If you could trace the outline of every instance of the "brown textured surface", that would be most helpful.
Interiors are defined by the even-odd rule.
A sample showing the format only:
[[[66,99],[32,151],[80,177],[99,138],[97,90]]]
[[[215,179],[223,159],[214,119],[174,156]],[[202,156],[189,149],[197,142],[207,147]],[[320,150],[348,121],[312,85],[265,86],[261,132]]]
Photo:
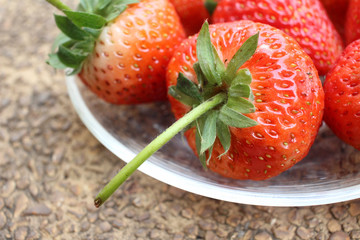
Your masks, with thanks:
[[[92,199],[98,191],[100,186],[124,164],[103,147],[89,132],[80,121],[72,107],[66,92],[64,77],[61,72],[55,72],[44,63],[52,41],[57,32],[52,17],[53,9],[42,0],[24,1],[10,1],[0,0],[0,175],[0,239],[177,239],[257,239],[360,239],[360,200],[314,207],[288,208],[260,207],[222,202],[199,196],[179,190],[155,180],[139,172],[135,173],[103,208],[96,210],[92,205]]]

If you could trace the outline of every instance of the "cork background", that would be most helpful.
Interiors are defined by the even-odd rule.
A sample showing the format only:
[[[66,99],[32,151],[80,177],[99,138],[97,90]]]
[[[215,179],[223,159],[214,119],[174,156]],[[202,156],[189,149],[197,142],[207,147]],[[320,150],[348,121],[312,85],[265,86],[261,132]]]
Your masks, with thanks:
[[[43,0],[11,1],[0,0],[0,239],[177,239],[203,239],[207,240],[222,239],[238,240],[243,239],[268,240],[273,239],[360,239],[360,200],[321,206],[292,208],[265,207],[237,204],[210,199],[180,190],[153,179],[137,171],[110,200],[100,209],[93,208],[93,198],[103,185],[124,163],[106,149],[95,139],[81,122],[74,110],[67,94],[63,73],[55,71],[44,63],[57,32],[52,15],[56,11]]]

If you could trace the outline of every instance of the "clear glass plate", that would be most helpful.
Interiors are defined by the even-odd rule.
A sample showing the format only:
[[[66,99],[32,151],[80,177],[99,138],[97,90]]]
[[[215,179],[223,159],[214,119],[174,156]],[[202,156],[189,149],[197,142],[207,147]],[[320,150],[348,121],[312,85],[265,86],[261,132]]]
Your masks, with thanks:
[[[173,139],[141,166],[139,170],[150,176],[175,187],[197,194],[216,199],[237,203],[268,206],[305,206],[327,204],[360,198],[360,152],[338,140],[327,127],[323,126],[308,156],[289,170],[278,176],[265,181],[248,181],[227,179],[209,171],[204,171],[200,163],[180,134]],[[90,131],[104,146],[121,159],[128,162],[153,139],[174,121],[168,102],[162,102],[132,106],[115,105],[109,104],[99,99],[83,85],[77,77],[67,77],[68,93],[77,112],[81,119]]]

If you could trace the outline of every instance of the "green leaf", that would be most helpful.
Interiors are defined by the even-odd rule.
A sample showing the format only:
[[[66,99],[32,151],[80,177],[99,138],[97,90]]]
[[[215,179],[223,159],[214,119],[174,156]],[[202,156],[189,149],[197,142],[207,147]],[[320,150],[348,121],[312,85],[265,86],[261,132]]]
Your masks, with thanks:
[[[126,5],[138,3],[141,1],[138,0],[115,0],[113,1],[114,5]]]
[[[200,102],[199,101],[187,95],[181,91],[175,86],[170,86],[168,90],[168,94],[170,95],[176,99],[184,104],[189,106],[192,107],[195,105],[196,105]]]
[[[139,3],[139,0],[112,0],[112,1],[111,5],[115,6],[120,5],[127,5],[137,3]],[[108,0],[104,0],[106,1]],[[109,6],[110,8],[110,5]]]
[[[62,46],[59,46],[58,56],[61,62],[68,67],[73,68],[78,68],[78,67],[87,56],[88,55],[81,52],[82,51],[72,50],[61,45]]]
[[[69,41],[65,42],[62,44],[61,45],[61,46],[71,49],[77,42],[77,40],[74,40],[70,39]]]
[[[229,90],[228,91],[228,95],[234,97],[240,97],[249,98],[250,96],[251,89],[249,85],[242,84],[238,84],[234,86],[230,86]]]
[[[54,43],[52,45],[51,52],[54,53],[55,53],[56,49],[61,45],[71,40],[69,37],[62,33],[60,33],[56,38],[54,41]]]
[[[71,11],[64,10],[65,15],[77,26],[81,28],[84,27],[99,29],[103,27],[107,22],[105,18],[99,15],[94,14],[85,12],[81,12]]]
[[[60,60],[58,56],[58,54],[52,53],[53,54],[49,54],[49,57],[47,61],[48,64],[57,69],[66,69],[67,67],[67,66],[63,64]]]
[[[204,4],[205,6],[205,7],[209,13],[210,17],[212,15],[216,8],[218,3],[214,0],[206,0]]]
[[[214,89],[216,89],[216,86],[213,85],[208,82],[207,82],[206,78],[203,73],[198,62],[196,62],[193,66],[194,69],[197,76],[197,79],[199,83],[198,89],[199,87],[203,99],[207,99],[211,98],[214,94]]]
[[[59,15],[54,15],[56,24],[61,31],[67,36],[72,39],[77,40],[84,40],[87,36],[88,38],[89,34],[76,26],[76,25],[71,22],[67,17]]]
[[[255,112],[255,106],[249,101],[241,97],[231,96],[229,96],[226,106],[231,109],[239,113],[251,113]]]
[[[199,102],[203,100],[203,99],[198,88],[195,83],[190,80],[184,76],[184,74],[180,72],[177,79],[177,89],[189,96],[193,98],[198,100]]]
[[[187,105],[192,107],[199,104],[203,101],[203,99],[198,88],[195,83],[194,83],[184,76],[184,74],[180,72],[177,79],[177,83],[176,86],[171,86],[169,89],[169,94],[181,102]]]
[[[226,70],[225,66],[223,62],[220,58],[216,49],[214,46],[215,45],[212,45],[212,48],[214,59],[215,66],[216,72],[220,75],[221,81],[224,74],[225,74]]]
[[[201,130],[202,136],[201,143],[200,154],[204,153],[207,150],[214,144],[216,137],[216,124],[218,116],[218,111],[211,111],[207,113],[202,131]]]
[[[252,102],[254,101],[254,96],[252,91],[250,91],[249,101]]]
[[[221,121],[217,121],[217,137],[219,138],[220,142],[222,145],[224,149],[224,152],[220,155],[218,156],[219,158],[225,154],[227,153],[230,148],[231,144],[231,136],[230,131],[228,126]]]
[[[96,29],[85,27],[81,28],[95,39],[97,39],[101,33],[102,31],[102,29]]]
[[[97,14],[97,12],[102,10],[109,6],[110,3],[115,1],[109,0],[100,0],[96,5],[94,13],[95,11]]]
[[[214,54],[213,45],[212,46],[209,30],[209,25],[207,21],[205,21],[198,35],[196,49],[197,47],[197,55],[200,66],[201,69],[207,80],[211,83],[215,85],[221,84],[222,80],[220,75],[216,70],[215,58]]]
[[[235,78],[237,70],[247,61],[252,57],[256,50],[258,44],[259,32],[258,33],[248,38],[234,55],[232,59],[230,61],[227,67],[226,72],[227,79],[231,82],[233,78]]]
[[[257,122],[237,112],[226,106],[224,106],[220,109],[219,120],[220,120],[224,123],[229,126],[240,128],[245,128],[255,126],[258,124]]]
[[[124,11],[126,10],[127,6],[125,5],[119,5],[121,6],[114,7],[110,10],[113,10],[109,12],[106,14],[106,19],[108,22],[113,20],[117,17]]]
[[[205,83],[206,79],[200,67],[200,66],[199,62],[197,62],[193,64],[193,68],[196,74],[198,82],[200,86],[200,88],[203,88]]]
[[[87,55],[93,51],[94,45],[93,41],[77,41],[72,47],[71,49],[77,51],[78,51],[79,54],[83,53],[85,56],[85,54]]]
[[[236,75],[233,80],[232,79],[231,85],[241,84],[245,84],[249,85],[252,81],[252,77],[250,71],[247,69],[240,69],[236,74]]]
[[[97,9],[96,14],[98,14],[104,17],[108,22],[111,21],[117,17],[124,11],[126,10],[129,4],[132,4],[140,2],[137,0],[114,0],[110,2],[112,3],[105,6],[99,6],[101,7]],[[107,4],[104,1],[103,5]],[[109,0],[104,0],[107,1]]]
[[[95,1],[97,0],[80,0],[80,3],[78,9],[79,11],[88,12],[92,12],[90,13],[94,12]]]
[[[207,150],[208,154],[207,160],[206,161],[207,165],[208,165],[212,155],[214,145],[211,145],[209,149]]]
[[[201,147],[200,141],[201,143],[201,138],[197,130],[196,132],[196,144],[198,156],[201,163],[204,169],[207,169],[206,158],[206,157],[205,153],[201,154],[200,153],[200,145]]]
[[[255,107],[252,102],[251,98],[253,97],[252,92],[252,91],[249,85],[245,84],[241,84],[242,81],[236,82],[235,80],[229,88],[228,93],[228,100],[226,104],[226,106],[240,113],[250,113],[255,112]]]

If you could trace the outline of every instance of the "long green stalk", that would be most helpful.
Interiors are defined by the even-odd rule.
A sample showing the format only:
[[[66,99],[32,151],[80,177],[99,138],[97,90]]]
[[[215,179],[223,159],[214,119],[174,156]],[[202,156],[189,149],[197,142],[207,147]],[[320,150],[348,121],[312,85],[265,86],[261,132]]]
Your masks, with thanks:
[[[181,118],[172,125],[166,130],[157,137],[148,145],[133,159],[129,163],[123,167],[117,175],[104,187],[96,197],[94,201],[96,207],[100,207],[115,191],[140,165],[158,150],[178,133],[191,123],[210,110],[215,107],[222,103],[226,100],[226,93],[220,93],[199,105]]]
[[[59,0],[45,0],[55,7],[61,11],[66,10],[67,10],[71,11],[72,9],[63,3]]]

